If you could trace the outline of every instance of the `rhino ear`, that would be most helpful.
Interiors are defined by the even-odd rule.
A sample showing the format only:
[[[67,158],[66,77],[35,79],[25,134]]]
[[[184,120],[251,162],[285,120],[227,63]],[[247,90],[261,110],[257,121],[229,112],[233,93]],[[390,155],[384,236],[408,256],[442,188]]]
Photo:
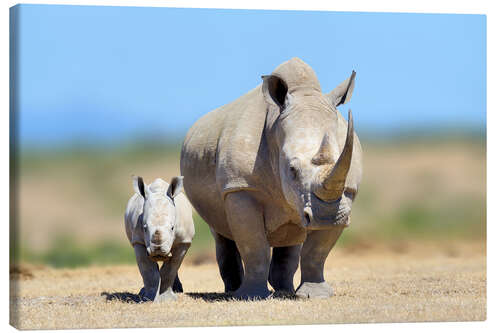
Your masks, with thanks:
[[[285,81],[279,77],[275,75],[266,75],[262,76],[263,82],[262,91],[264,96],[268,102],[273,102],[280,107],[280,110],[283,110],[285,107],[288,91],[288,87]]]
[[[330,99],[332,103],[335,107],[342,104],[349,102],[351,98],[354,89],[356,72],[353,69],[351,76],[339,85],[331,92],[327,95]]]
[[[167,196],[168,196],[173,199],[176,196],[180,193],[183,187],[183,176],[179,176],[181,177],[173,177],[167,191]]]
[[[144,184],[143,179],[142,177],[133,176],[133,183],[134,191],[138,194],[145,198],[145,188]]]

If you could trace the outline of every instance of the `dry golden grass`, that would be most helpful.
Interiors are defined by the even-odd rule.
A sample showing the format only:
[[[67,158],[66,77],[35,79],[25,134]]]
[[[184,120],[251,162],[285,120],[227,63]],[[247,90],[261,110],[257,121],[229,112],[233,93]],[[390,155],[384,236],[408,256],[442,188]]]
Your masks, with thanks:
[[[135,266],[95,267],[70,270],[57,270],[39,266],[26,266],[12,271],[11,322],[18,328],[29,329],[201,326],[232,325],[300,324],[380,322],[451,321],[486,320],[486,255],[484,242],[462,243],[456,241],[436,243],[394,243],[390,245],[370,245],[342,248],[333,252],[326,263],[326,280],[335,287],[335,296],[329,299],[313,300],[272,299],[250,302],[228,300],[222,293],[223,286],[213,259],[198,265],[189,262],[181,268],[180,275],[185,291],[175,303],[151,304],[134,302],[137,293],[141,286],[141,278]],[[295,277],[297,283],[300,278],[298,273]]]

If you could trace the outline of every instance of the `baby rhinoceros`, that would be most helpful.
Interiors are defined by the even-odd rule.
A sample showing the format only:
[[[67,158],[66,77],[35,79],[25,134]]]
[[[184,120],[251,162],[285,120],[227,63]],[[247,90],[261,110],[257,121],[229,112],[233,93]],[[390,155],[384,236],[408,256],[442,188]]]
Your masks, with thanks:
[[[158,302],[163,301],[174,300],[178,297],[173,292],[183,292],[182,285],[178,277],[178,270],[186,253],[190,246],[195,232],[192,216],[192,207],[182,190],[183,184],[183,177],[173,177],[170,184],[161,179],[157,179],[149,185],[145,185],[141,177],[133,177],[133,186],[136,193],[129,199],[124,217],[127,237],[134,248],[137,264],[143,279],[144,286],[139,292],[140,299]],[[158,262],[163,260],[163,265],[159,269]]]

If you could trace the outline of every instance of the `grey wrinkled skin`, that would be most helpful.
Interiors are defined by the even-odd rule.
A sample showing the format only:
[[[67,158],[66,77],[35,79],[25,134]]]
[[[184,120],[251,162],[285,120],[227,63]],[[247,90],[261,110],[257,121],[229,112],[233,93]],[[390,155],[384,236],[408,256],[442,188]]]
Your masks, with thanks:
[[[359,140],[354,131],[351,111],[348,123],[335,107],[350,100],[354,87],[355,72],[331,92],[324,95],[313,69],[296,57],[277,67],[271,75],[263,76],[263,83],[234,101],[206,114],[191,127],[184,141],[181,154],[181,174],[186,177],[184,184],[185,191],[193,206],[209,225],[215,240],[218,265],[226,290],[243,299],[264,298],[270,294],[267,285],[268,280],[275,292],[294,293],[299,297],[310,298],[331,297],[334,289],[325,282],[323,274],[324,262],[345,227],[349,225],[352,203],[357,193],[362,173],[362,152]],[[302,280],[296,291],[293,285],[293,277],[300,261]]]
[[[125,214],[125,228],[127,236],[135,252],[137,264],[143,280],[144,286],[139,293],[141,300],[158,302],[176,300],[175,292],[182,292],[183,288],[178,276],[178,270],[186,253],[190,246],[195,233],[192,215],[192,208],[186,196],[182,193],[183,183],[182,177],[173,177],[170,184],[161,179],[157,179],[149,185],[145,185],[141,177],[134,177],[133,183],[135,194],[129,199]],[[159,268],[158,262],[163,261],[163,265]]]

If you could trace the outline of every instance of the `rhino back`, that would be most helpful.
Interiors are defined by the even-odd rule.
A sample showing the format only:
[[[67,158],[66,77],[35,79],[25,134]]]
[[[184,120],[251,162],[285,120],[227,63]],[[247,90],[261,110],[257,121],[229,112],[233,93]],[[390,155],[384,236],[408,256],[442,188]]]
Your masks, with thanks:
[[[261,91],[261,85],[234,101],[210,112],[202,117],[191,127],[184,141],[181,153],[181,173],[184,177],[184,190],[194,207],[202,217],[206,221],[220,233],[229,238],[230,233],[225,222],[224,199],[225,194],[236,190],[261,187],[263,180],[261,174],[264,170],[258,167],[262,150],[261,143],[266,117],[266,108]]]
[[[191,128],[186,136],[181,154],[181,172],[186,178],[185,182],[192,183],[194,179],[204,181],[202,185],[216,185],[211,183],[215,180],[220,193],[236,188],[242,188],[255,186],[254,182],[259,180],[255,177],[255,164],[259,150],[266,117],[266,110],[261,91],[261,84],[243,96],[232,102],[208,113],[197,121]],[[189,176],[183,172],[189,172]]]

